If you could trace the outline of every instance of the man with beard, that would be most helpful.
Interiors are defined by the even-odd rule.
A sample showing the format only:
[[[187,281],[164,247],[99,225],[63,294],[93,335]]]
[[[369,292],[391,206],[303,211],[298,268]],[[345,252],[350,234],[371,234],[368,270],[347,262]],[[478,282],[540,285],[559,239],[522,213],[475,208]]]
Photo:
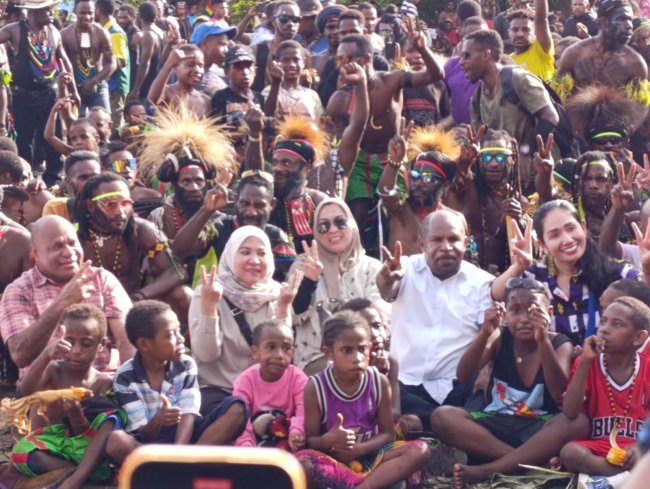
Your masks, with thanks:
[[[69,57],[73,63],[74,79],[81,97],[80,116],[85,117],[88,109],[96,106],[100,106],[110,111],[110,106],[108,86],[106,81],[117,68],[117,63],[113,53],[110,35],[107,30],[95,22],[95,6],[92,0],[83,0],[76,3],[75,7],[76,21],[61,31],[63,45]]]
[[[6,25],[0,31],[0,43],[10,42],[16,60],[12,67],[13,83],[12,110],[17,137],[16,141],[20,155],[29,162],[34,170],[41,169],[41,160],[46,159],[47,168],[43,178],[49,185],[55,183],[61,168],[60,155],[42,137],[49,114],[57,99],[57,84],[58,76],[61,72],[72,73],[72,67],[62,45],[60,33],[52,25],[55,0],[31,0],[20,6],[28,11],[27,19]],[[78,100],[75,86],[71,87],[74,98]],[[29,55],[33,49],[40,54],[35,57]]]
[[[196,270],[201,263],[205,265],[207,269],[221,257],[224,247],[232,232],[241,226],[250,225],[261,228],[269,238],[274,256],[276,273],[274,277],[282,283],[286,273],[295,259],[294,247],[283,230],[268,223],[271,212],[276,202],[273,187],[273,175],[259,170],[247,170],[242,173],[238,186],[237,196],[234,205],[236,215],[226,215],[218,212],[228,204],[228,193],[226,188],[220,185],[208,191],[202,206],[179,231],[173,243],[173,253],[180,257],[197,257]],[[212,219],[210,232],[201,232]]]
[[[174,310],[182,323],[187,321],[191,291],[182,285],[186,278],[184,272],[173,263],[165,237],[159,234],[151,223],[134,215],[133,204],[127,183],[118,175],[111,173],[103,173],[88,180],[75,201],[75,215],[78,225],[79,240],[84,252],[95,266],[110,270],[117,278],[134,301],[149,299],[157,299],[168,303]],[[147,277],[142,272],[145,258],[147,258]]]
[[[640,54],[627,44],[631,37],[633,12],[626,0],[599,0],[596,4],[600,32],[598,36],[583,40],[567,48],[561,57],[558,75],[554,88],[560,93],[568,92],[560,87],[572,87],[577,88],[593,84],[603,84],[618,88],[626,87],[634,88],[634,84],[638,84],[637,89],[647,93],[647,80],[648,71],[646,63]]]
[[[409,124],[401,133],[393,137],[389,145],[389,153],[392,161],[401,162],[406,158],[408,144],[410,151],[410,170],[408,176],[409,188],[407,200],[402,199],[396,188],[399,166],[389,164],[384,167],[378,186],[383,205],[389,213],[389,248],[393,249],[397,241],[401,243],[403,255],[408,256],[420,253],[420,226],[425,217],[433,211],[443,208],[442,195],[449,183],[454,180],[456,172],[456,164],[453,160],[460,154],[460,148],[451,133],[443,133],[430,129],[417,129],[409,139],[409,133],[413,124]]]
[[[446,205],[464,215],[472,232],[472,238],[477,248],[473,251],[478,254],[477,265],[491,273],[503,272],[508,266],[508,255],[507,216],[518,222],[522,229],[528,221],[523,209],[528,205],[526,199],[518,193],[518,164],[514,150],[513,139],[506,131],[488,129],[481,139],[476,166],[472,171],[467,167],[458,169],[459,174],[463,175],[462,182],[451,186],[445,200]]]
[[[281,0],[276,3],[276,7],[273,22],[275,33],[274,37],[271,41],[259,43],[253,47],[253,53],[255,57],[255,63],[257,70],[253,84],[251,88],[257,92],[261,92],[265,87],[271,83],[270,68],[275,57],[277,49],[281,42],[293,39],[298,31],[298,26],[301,19],[299,6],[292,0]]]
[[[411,428],[430,431],[430,417],[433,410],[442,404],[463,405],[465,386],[456,383],[456,369],[465,350],[477,336],[486,311],[491,306],[490,283],[495,279],[492,275],[463,260],[468,243],[466,225],[462,217],[448,210],[436,210],[425,218],[420,229],[420,253],[412,256],[402,256],[400,242],[396,243],[392,254],[385,246],[382,251],[386,261],[377,275],[377,283],[382,299],[392,303],[390,352],[399,364],[398,378],[402,414],[415,414],[422,425]]]

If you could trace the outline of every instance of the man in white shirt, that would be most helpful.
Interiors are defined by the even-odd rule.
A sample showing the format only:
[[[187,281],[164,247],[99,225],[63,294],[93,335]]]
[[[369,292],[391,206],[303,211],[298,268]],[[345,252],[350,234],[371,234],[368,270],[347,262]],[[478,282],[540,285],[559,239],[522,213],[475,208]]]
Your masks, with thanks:
[[[478,334],[485,310],[491,305],[490,286],[494,276],[463,260],[468,241],[464,219],[456,213],[446,210],[438,210],[428,215],[422,223],[420,234],[422,254],[405,257],[401,257],[401,243],[397,243],[394,257],[387,248],[383,249],[386,260],[376,279],[382,298],[393,303],[391,319],[391,353],[398,362],[402,414],[415,414],[420,420],[424,430],[430,431],[430,416],[435,408],[445,403],[452,403],[466,386],[454,386],[457,365],[464,352]]]

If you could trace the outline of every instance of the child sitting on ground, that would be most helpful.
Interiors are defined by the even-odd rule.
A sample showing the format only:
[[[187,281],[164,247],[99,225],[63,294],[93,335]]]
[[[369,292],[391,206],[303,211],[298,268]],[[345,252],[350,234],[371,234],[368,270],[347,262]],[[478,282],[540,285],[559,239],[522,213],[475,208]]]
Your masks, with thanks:
[[[121,429],[126,421],[126,414],[110,401],[101,397],[94,397],[80,403],[76,401],[61,401],[48,405],[46,415],[49,422],[42,416],[35,416],[32,420],[32,432],[14,446],[11,457],[14,464],[22,473],[33,476],[59,469],[78,466],[60,488],[80,488],[88,478],[98,481],[106,480],[112,473],[106,462],[101,463],[101,447],[113,429]],[[110,375],[97,371],[92,365],[97,354],[106,342],[107,323],[103,312],[95,306],[87,304],[79,304],[70,307],[63,313],[58,332],[58,340],[52,341],[30,366],[18,386],[19,394],[26,396],[41,390],[68,388],[72,386],[90,389],[95,396],[99,396],[110,390],[112,379]]]
[[[274,446],[293,451],[303,448],[305,443],[304,434],[304,388],[308,377],[297,367],[291,364],[294,348],[294,341],[292,329],[282,321],[270,320],[258,325],[253,331],[251,352],[253,357],[258,363],[248,368],[238,376],[234,383],[233,395],[242,398],[250,407],[252,415],[243,434],[236,441],[237,446]]]
[[[457,464],[453,469],[455,486],[459,487],[486,479],[495,472],[508,473],[518,470],[520,464],[543,464],[556,454],[568,440],[556,434],[565,418],[553,416],[559,412],[558,403],[566,388],[571,365],[572,345],[568,337],[549,331],[552,308],[543,284],[533,279],[513,278],[506,283],[506,306],[497,302],[486,312],[484,322],[477,337],[462,356],[457,368],[457,379],[463,383],[490,362],[494,364],[491,381],[491,402],[483,411],[473,412],[450,406],[441,406],[434,411],[431,417],[432,431],[440,441],[465,451],[475,461],[481,461],[482,465]]]
[[[621,279],[610,284],[601,295],[599,300],[602,310],[605,310],[611,303],[615,299],[619,297],[626,296],[635,298],[647,305],[650,305],[650,286],[641,281],[634,279]],[[638,352],[650,357],[650,335],[638,350]]]
[[[349,311],[342,311],[329,318],[324,324],[323,339],[323,352],[332,363],[326,369],[311,377],[305,389],[305,433],[307,445],[311,449],[296,453],[306,472],[309,486],[338,488],[359,487],[385,488],[410,477],[414,483],[420,483],[416,479],[423,475],[417,472],[425,466],[430,456],[427,444],[421,441],[395,442],[389,380],[375,368],[369,365],[371,333],[367,323],[359,314]]]
[[[44,130],[44,139],[60,154],[67,156],[74,151],[83,150],[91,151],[99,153],[101,146],[102,137],[96,123],[91,119],[86,117],[77,119],[70,123],[67,133],[67,144],[55,133],[56,119],[57,113],[72,102],[68,99],[63,98],[57,101],[53,108]]]
[[[640,301],[631,297],[620,297],[613,300],[603,313],[596,335],[587,338],[581,355],[575,362],[570,383],[563,404],[564,415],[574,420],[583,412],[591,422],[590,438],[569,443],[560,451],[560,459],[568,471],[597,475],[611,476],[632,468],[636,460],[635,451],[628,449],[635,443],[648,415],[650,404],[650,358],[638,353],[639,347],[646,341],[650,327],[650,308]],[[614,436],[620,450],[613,449],[610,436],[613,430],[618,431]]]
[[[176,111],[181,105],[199,117],[207,116],[210,109],[210,97],[196,89],[202,80],[204,72],[204,54],[196,45],[186,44],[172,51],[152,84],[148,94],[149,101],[157,107],[164,106]],[[167,85],[168,80],[172,73],[175,73],[177,81],[173,84]]]
[[[125,431],[114,431],[106,442],[106,455],[116,463],[121,463],[131,452],[144,443],[221,445],[232,442],[243,432],[247,420],[246,407],[242,400],[232,396],[225,399],[218,407],[205,417],[199,415],[201,400],[195,361],[185,353],[184,341],[178,319],[168,304],[153,300],[145,300],[136,303],[127,314],[125,328],[129,340],[137,349],[136,355],[119,368],[113,386],[117,401],[126,411],[128,419]]]

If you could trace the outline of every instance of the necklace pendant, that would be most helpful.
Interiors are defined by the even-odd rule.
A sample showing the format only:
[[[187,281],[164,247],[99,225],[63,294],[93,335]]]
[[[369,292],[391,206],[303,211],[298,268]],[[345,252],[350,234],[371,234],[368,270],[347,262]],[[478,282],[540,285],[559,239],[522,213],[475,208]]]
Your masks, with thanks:
[[[517,364],[521,364],[523,362],[523,358],[519,356],[516,357],[516,362]]]
[[[99,248],[103,248],[105,240],[105,237],[103,236],[98,236],[98,234],[96,237],[96,241]]]

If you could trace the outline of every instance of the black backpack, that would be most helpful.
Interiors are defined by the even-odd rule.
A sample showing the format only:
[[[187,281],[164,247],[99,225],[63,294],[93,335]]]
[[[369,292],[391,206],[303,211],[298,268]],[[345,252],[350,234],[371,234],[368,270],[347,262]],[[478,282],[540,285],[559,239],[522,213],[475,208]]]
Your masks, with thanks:
[[[573,133],[569,117],[561,103],[561,99],[553,89],[545,82],[533,74],[544,86],[559,117],[559,122],[554,131],[555,143],[558,147],[563,158],[577,158],[580,154],[579,144]],[[502,66],[500,78],[502,86],[502,98],[499,104],[503,105],[507,101],[516,106],[520,111],[524,113],[533,127],[536,125],[536,119],[534,115],[527,110],[521,102],[512,84],[512,73],[516,65]],[[479,122],[482,123],[480,112],[480,89],[477,89],[471,100],[472,106],[479,118]],[[532,148],[537,148],[536,139],[530,142]]]

